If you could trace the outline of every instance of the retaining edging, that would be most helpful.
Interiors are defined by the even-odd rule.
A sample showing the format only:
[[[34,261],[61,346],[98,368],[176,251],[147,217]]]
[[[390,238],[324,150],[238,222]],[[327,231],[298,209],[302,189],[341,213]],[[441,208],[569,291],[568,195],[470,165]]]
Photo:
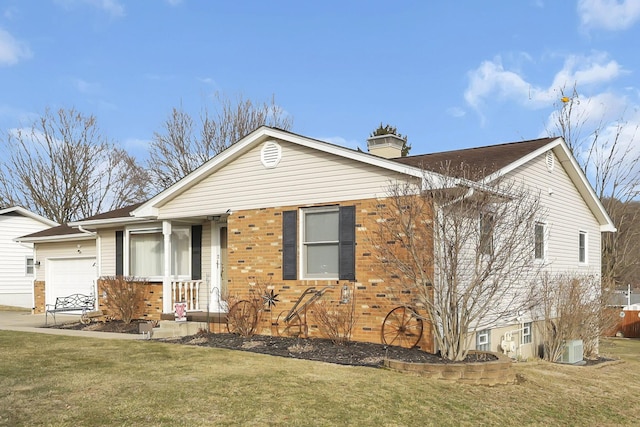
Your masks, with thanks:
[[[384,359],[384,367],[401,372],[409,372],[418,374],[429,378],[461,383],[467,384],[492,386],[496,385],[511,384],[515,383],[516,378],[511,359],[502,353],[492,352],[470,351],[470,353],[478,353],[495,355],[499,359],[494,361],[463,363],[415,363],[407,362],[391,359]]]

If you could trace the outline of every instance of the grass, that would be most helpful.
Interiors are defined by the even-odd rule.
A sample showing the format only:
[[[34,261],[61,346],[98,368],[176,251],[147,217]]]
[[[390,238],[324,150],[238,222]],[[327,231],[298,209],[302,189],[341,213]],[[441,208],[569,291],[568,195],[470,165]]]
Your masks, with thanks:
[[[342,366],[217,349],[175,345],[157,342],[106,340],[0,331],[0,425],[107,426],[294,425],[438,425],[636,425],[640,415],[640,340],[611,339],[603,341],[601,353],[623,359],[623,363],[586,367],[565,366],[538,361],[516,364],[520,384],[494,387],[460,385],[379,369]]]

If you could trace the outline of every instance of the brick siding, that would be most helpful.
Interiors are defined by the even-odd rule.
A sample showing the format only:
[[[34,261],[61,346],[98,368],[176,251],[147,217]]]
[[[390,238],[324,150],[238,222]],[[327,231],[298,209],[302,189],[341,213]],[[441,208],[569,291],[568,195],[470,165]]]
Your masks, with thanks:
[[[343,286],[348,286],[354,303],[356,323],[352,340],[381,343],[381,326],[388,312],[399,305],[408,303],[409,296],[396,286],[392,285],[376,256],[371,240],[371,233],[377,226],[379,201],[373,200],[340,202],[340,206],[356,206],[356,282],[332,280],[282,280],[282,212],[299,207],[270,208],[236,212],[228,218],[228,288],[231,299],[251,299],[250,289],[260,288],[271,289],[277,294],[279,301],[275,307],[262,313],[258,333],[273,333],[273,325],[281,311],[288,311],[307,287],[313,286],[319,289],[328,286],[334,286],[323,298],[338,304]],[[425,321],[421,348],[433,352],[432,331]],[[312,305],[306,315],[310,336],[319,336],[320,332],[313,317]]]

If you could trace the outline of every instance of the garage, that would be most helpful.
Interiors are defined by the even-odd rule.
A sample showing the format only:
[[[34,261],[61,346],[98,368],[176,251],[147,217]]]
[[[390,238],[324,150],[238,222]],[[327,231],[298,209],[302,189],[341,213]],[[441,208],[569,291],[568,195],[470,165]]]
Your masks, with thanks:
[[[46,280],[45,294],[46,304],[55,304],[56,297],[63,296],[67,296],[76,293],[88,295],[95,294],[95,282],[97,278],[96,257],[77,257],[74,258],[46,259]]]

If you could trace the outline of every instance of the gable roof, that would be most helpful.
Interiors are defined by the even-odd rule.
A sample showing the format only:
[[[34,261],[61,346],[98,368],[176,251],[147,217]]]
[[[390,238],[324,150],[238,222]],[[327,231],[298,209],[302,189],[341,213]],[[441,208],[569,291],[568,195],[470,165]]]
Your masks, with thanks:
[[[93,227],[111,225],[119,223],[129,223],[143,220],[145,219],[136,218],[132,217],[132,212],[145,202],[141,202],[135,204],[85,218],[81,220],[69,222],[69,225],[73,227],[78,226],[80,227],[85,226],[89,226]]]
[[[82,229],[82,226],[119,222],[130,222],[135,219],[130,216],[131,211],[141,205],[141,202],[136,204],[95,215],[79,221],[72,222],[20,237],[14,240],[28,243],[37,242],[51,242],[71,240],[96,239],[94,233]]]
[[[489,183],[498,177],[506,174],[527,163],[550,150],[554,153],[564,168],[572,182],[600,224],[600,232],[615,232],[616,228],[614,224],[564,140],[560,137],[548,137],[527,141],[506,143],[495,145],[465,149],[393,159],[398,162],[433,171],[439,171],[448,161],[452,167],[466,165],[476,171],[485,173],[481,183]]]
[[[41,242],[54,242],[70,240],[84,240],[95,239],[95,235],[85,232],[83,232],[66,224],[43,230],[39,232],[33,233],[14,239],[15,241],[28,243]]]
[[[398,162],[420,168],[433,171],[437,171],[441,170],[443,164],[448,163],[455,167],[464,165],[468,166],[474,170],[486,172],[488,175],[506,167],[533,152],[545,146],[558,138],[542,138],[533,140],[507,143],[483,147],[479,147],[427,154],[403,157],[392,159]]]
[[[20,206],[14,206],[3,209],[0,209],[0,215],[18,215],[30,218],[43,224],[50,227],[53,226],[57,226],[58,224],[57,222],[50,220],[40,215],[30,211]]]
[[[430,173],[435,177],[442,176],[437,172],[444,162],[450,162],[452,166],[467,164],[475,170],[484,170],[484,177],[477,184],[482,185],[508,173],[550,150],[552,150],[562,164],[573,183],[600,224],[601,231],[614,232],[616,228],[563,139],[554,137],[509,143],[400,158],[388,159],[274,128],[262,126],[241,139],[182,179],[167,189],[145,202],[70,223],[71,226],[89,226],[94,227],[153,220],[158,217],[158,207],[196,184],[256,146],[270,139],[277,139],[339,156],[417,178],[423,178],[425,173]]]
[[[317,150],[407,175],[422,178],[425,172],[421,169],[410,165],[402,164],[393,160],[387,159],[356,150],[340,146],[267,126],[261,126],[205,163],[194,171],[168,188],[149,200],[133,211],[132,215],[139,218],[156,217],[158,206],[171,199],[204,179],[208,176],[237,158],[254,147],[270,139],[278,139]]]

